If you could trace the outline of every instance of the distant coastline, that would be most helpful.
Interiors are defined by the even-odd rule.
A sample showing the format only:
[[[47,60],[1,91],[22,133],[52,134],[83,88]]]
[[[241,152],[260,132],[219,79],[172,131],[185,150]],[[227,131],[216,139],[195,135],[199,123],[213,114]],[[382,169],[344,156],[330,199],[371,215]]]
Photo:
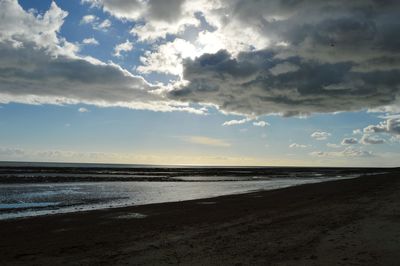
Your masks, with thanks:
[[[344,177],[352,177],[369,174],[377,174],[395,171],[397,168],[325,167],[286,167],[266,166],[262,167],[252,166],[187,166],[165,165],[118,164],[70,163],[59,163],[51,162],[47,163],[39,162],[0,162],[0,183],[23,183],[76,182],[83,181],[87,182],[106,181],[187,181],[241,181],[262,180],[274,178],[297,178],[308,177],[321,178]]]

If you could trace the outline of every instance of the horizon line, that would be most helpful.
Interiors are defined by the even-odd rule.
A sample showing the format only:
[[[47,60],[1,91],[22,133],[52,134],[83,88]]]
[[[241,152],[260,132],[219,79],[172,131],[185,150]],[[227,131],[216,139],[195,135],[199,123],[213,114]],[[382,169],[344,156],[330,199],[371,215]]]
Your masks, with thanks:
[[[378,168],[387,169],[391,169],[400,168],[400,166],[338,166],[298,166],[294,165],[288,166],[280,165],[282,166],[262,165],[211,165],[189,164],[151,164],[129,163],[116,163],[94,162],[71,162],[41,161],[0,161],[0,167],[13,167],[2,164],[54,164],[75,165],[79,164],[84,165],[98,165],[99,168],[102,165],[127,166],[158,167],[173,167],[180,168],[178,167],[208,168],[206,167],[213,168],[348,168],[371,169]],[[27,167],[28,166],[22,166]]]

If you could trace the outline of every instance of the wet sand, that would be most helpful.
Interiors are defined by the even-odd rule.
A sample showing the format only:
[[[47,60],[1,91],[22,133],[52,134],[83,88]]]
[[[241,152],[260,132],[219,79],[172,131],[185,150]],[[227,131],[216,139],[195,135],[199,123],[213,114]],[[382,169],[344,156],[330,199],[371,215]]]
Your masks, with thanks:
[[[400,259],[400,174],[395,172],[389,174],[305,185],[277,190],[174,203],[159,204],[30,218],[15,220],[0,221],[0,265],[191,265],[399,265]]]

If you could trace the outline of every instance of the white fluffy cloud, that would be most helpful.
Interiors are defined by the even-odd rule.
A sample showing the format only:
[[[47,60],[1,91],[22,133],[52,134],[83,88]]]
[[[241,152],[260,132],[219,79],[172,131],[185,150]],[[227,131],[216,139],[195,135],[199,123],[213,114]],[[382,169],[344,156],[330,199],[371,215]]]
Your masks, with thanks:
[[[323,141],[321,140],[325,140],[332,135],[331,134],[331,133],[320,131],[315,131],[317,132],[313,132],[310,136],[316,140]]]
[[[84,16],[83,16],[80,22],[82,24],[87,24],[91,25],[93,29],[97,30],[106,31],[110,28],[112,23],[111,22],[109,19],[106,19],[102,21],[96,16],[92,15],[86,15]]]
[[[92,37],[93,38],[86,38],[82,40],[82,43],[86,45],[99,45],[99,43],[96,39]]]
[[[240,120],[235,119],[227,121],[226,121],[221,125],[224,126],[231,126],[243,124],[253,120],[255,118],[245,117],[247,118],[239,119]],[[251,124],[256,127],[263,127],[270,126],[270,124],[268,122],[264,121],[255,121]]]
[[[97,29],[106,31],[110,28],[112,24],[110,20],[108,19],[106,19],[104,20],[98,24],[97,25],[96,24],[94,28]]]
[[[289,145],[289,148],[307,148],[308,146],[303,144],[293,143]]]
[[[252,123],[254,124],[252,125],[259,127],[263,127],[271,125],[267,122],[265,121],[256,121]]]
[[[114,49],[114,53],[113,55],[117,57],[121,57],[122,56],[121,53],[124,52],[128,52],[132,50],[133,48],[133,44],[128,40],[127,40],[123,43],[121,43],[115,46]]]
[[[87,108],[81,107],[78,109],[78,112],[82,113],[89,112],[89,110]]]
[[[83,24],[90,24],[96,22],[98,19],[99,18],[93,15],[86,15],[84,16],[83,16],[80,23]]]
[[[243,124],[251,120],[247,118],[244,118],[239,120],[234,119],[234,120],[225,121],[222,125],[223,126],[230,126]]]
[[[159,45],[155,51],[148,51],[140,58],[142,65],[137,68],[138,71],[142,73],[148,73],[153,72],[169,74],[176,75],[182,77],[183,73],[183,68],[182,63],[184,58],[193,58],[200,53],[199,52],[194,45],[187,41],[179,38],[176,38],[174,41]]]

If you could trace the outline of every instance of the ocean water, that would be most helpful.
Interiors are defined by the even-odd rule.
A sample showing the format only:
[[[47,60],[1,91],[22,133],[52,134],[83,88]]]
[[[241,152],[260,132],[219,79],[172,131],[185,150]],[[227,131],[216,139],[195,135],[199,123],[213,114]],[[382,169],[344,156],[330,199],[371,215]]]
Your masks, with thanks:
[[[214,167],[133,165],[95,164],[9,162],[8,162],[0,162],[0,219],[8,219],[60,213],[84,211],[99,209],[148,204],[207,198],[218,196],[281,188],[298,185],[347,178],[353,178],[361,175],[383,173],[386,169],[358,168],[318,168],[296,167]]]
[[[320,179],[322,178],[297,178],[295,179],[285,178],[283,179],[275,179],[255,181],[183,182],[157,182],[141,181],[113,182],[82,182],[37,184],[33,183],[27,184],[4,184],[0,185],[0,219],[5,219],[61,213],[83,211],[155,203],[170,202],[204,198],[255,191],[277,189],[297,185],[320,182],[337,178]]]

